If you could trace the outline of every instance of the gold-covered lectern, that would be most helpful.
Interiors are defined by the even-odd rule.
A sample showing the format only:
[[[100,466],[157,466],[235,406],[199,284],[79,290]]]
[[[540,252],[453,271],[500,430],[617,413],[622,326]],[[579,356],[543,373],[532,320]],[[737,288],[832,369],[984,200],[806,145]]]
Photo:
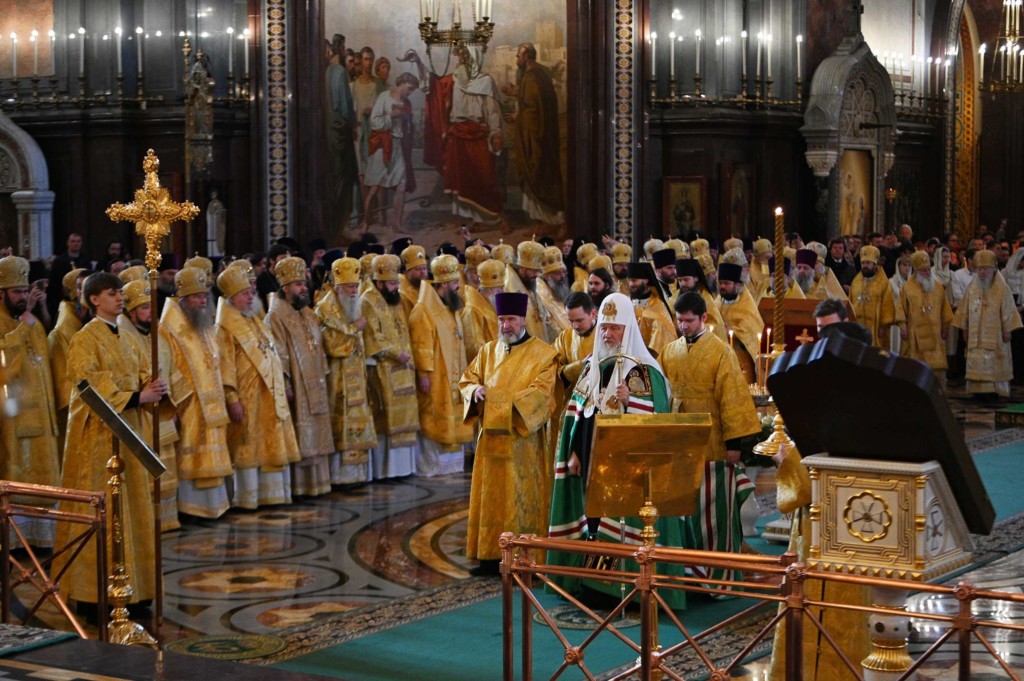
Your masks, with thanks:
[[[693,515],[696,511],[697,499],[712,422],[709,413],[668,413],[664,414],[597,414],[586,491],[585,513],[589,517],[626,517],[640,515],[639,510],[649,503],[657,506],[659,514],[678,516]],[[644,487],[648,471],[650,475],[649,491]]]

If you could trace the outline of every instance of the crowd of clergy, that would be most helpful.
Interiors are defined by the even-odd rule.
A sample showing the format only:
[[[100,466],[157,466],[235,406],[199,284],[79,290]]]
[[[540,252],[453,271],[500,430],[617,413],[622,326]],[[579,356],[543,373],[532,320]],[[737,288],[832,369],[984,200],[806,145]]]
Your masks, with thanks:
[[[105,489],[111,434],[78,395],[83,379],[147,439],[159,421],[159,455],[168,470],[160,479],[162,528],[179,528],[181,514],[203,518],[325,494],[333,487],[391,478],[459,473],[473,466],[466,556],[480,561],[479,574],[497,572],[498,538],[505,530],[581,539],[636,540],[637,523],[584,517],[582,506],[595,413],[708,412],[713,421],[700,515],[660,529],[670,544],[726,551],[741,551],[738,509],[753,489],[740,464],[740,440],[762,430],[750,393],[765,328],[757,304],[774,291],[774,245],[766,239],[718,241],[697,237],[647,240],[641,252],[607,237],[599,244],[577,240],[487,244],[468,237],[463,251],[447,243],[432,254],[405,238],[386,247],[359,241],[345,252],[315,248],[307,261],[294,243],[275,244],[267,254],[213,262],[197,255],[176,269],[173,256],[160,269],[156,310],[145,266],[127,261],[112,271],[91,272],[65,256],[52,264],[50,295],[58,298],[51,331],[45,289],[31,274],[31,263],[14,255],[0,259],[0,362],[4,386],[1,479],[96,491]],[[1024,249],[1001,259],[996,241],[972,240],[966,250],[937,243],[912,244],[908,228],[889,243],[875,234],[805,244],[792,233],[781,264],[786,297],[820,300],[816,314],[823,325],[853,316],[877,348],[925,362],[944,381],[965,380],[968,393],[994,398],[1007,396],[1013,376],[1012,332],[1021,327]],[[125,544],[137,600],[152,598],[151,570],[140,569],[154,555],[151,483],[142,467],[128,459]],[[96,583],[85,556],[61,580],[71,599],[96,602]],[[53,525],[28,519],[22,528],[28,543],[53,545]],[[152,370],[150,329],[158,312],[158,372]]]

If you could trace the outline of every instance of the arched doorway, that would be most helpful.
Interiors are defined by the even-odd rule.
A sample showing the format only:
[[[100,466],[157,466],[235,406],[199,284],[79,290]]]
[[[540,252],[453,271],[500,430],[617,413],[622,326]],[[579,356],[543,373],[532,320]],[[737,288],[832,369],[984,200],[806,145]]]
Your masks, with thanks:
[[[50,191],[47,165],[38,144],[6,115],[0,112],[0,219],[3,229],[4,245],[10,245],[16,254],[30,259],[48,256],[53,253],[52,234],[52,211],[54,200],[54,193]],[[8,224],[13,216],[14,224]]]

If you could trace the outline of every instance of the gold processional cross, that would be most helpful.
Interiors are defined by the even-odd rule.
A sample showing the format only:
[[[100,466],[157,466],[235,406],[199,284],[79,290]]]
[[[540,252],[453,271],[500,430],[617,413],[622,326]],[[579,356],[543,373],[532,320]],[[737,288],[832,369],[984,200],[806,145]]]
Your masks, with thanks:
[[[169,235],[171,223],[177,221],[192,221],[201,210],[189,201],[178,203],[171,198],[167,189],[160,186],[159,176],[159,159],[150,148],[143,162],[145,177],[143,188],[135,190],[134,201],[126,205],[116,202],[106,209],[106,214],[113,222],[128,221],[135,223],[136,234],[144,237],[147,250],[145,260],[149,275],[151,314],[151,376],[160,377],[158,346],[160,313],[157,294],[157,270],[162,260],[160,245],[163,238]],[[119,573],[117,587],[108,590],[112,596],[111,602],[115,607],[111,628],[121,633],[111,638],[117,642],[150,644],[134,625],[127,620],[127,610],[122,607],[130,600],[130,584],[125,591],[127,576],[118,541],[115,541],[115,561],[114,571]],[[154,632],[158,639],[163,613],[163,588],[160,513],[160,480],[155,478],[153,487],[155,547],[155,573]],[[160,421],[157,402],[153,404],[153,419],[152,447],[155,453],[160,451]]]

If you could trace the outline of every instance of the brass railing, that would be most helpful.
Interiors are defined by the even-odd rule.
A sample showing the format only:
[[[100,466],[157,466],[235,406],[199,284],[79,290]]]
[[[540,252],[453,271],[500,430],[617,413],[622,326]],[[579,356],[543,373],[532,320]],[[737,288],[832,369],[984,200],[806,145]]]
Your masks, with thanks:
[[[790,553],[778,557],[538,538],[507,533],[501,537],[503,594],[503,680],[533,681],[533,615],[535,611],[563,647],[563,657],[550,679],[558,679],[573,667],[587,679],[598,678],[585,661],[587,649],[595,645],[599,635],[608,632],[638,658],[634,665],[611,678],[615,681],[638,675],[641,681],[663,678],[683,680],[665,661],[691,650],[707,668],[709,681],[724,681],[761,642],[771,638],[777,625],[785,626],[786,681],[802,681],[802,654],[817,652],[802,650],[803,629],[809,625],[821,633],[825,645],[832,647],[856,679],[864,679],[859,660],[850,660],[808,608],[822,608],[915,618],[948,627],[895,681],[909,679],[936,651],[951,639],[958,641],[960,681],[971,679],[971,644],[976,639],[1013,681],[1021,681],[1021,676],[1000,656],[985,629],[1024,633],[1024,626],[976,617],[971,610],[976,601],[987,600],[1024,605],[1024,595],[977,589],[967,582],[946,586],[901,580],[810,571]],[[821,581],[949,596],[959,603],[958,613],[946,615],[899,608],[814,600],[804,593],[804,582],[811,578]],[[749,599],[754,605],[697,634],[692,634],[661,596],[661,590],[676,590]],[[625,584],[625,598],[611,612],[602,616],[579,601],[552,580],[553,575]],[[594,629],[578,647],[571,645],[533,591],[534,587],[543,585],[594,620]],[[702,645],[703,640],[756,613],[774,608],[775,612],[730,659],[716,662]],[[626,559],[637,561],[639,572],[541,565],[532,558],[553,550],[585,556],[607,556],[620,562]],[[659,564],[726,569],[744,574],[741,580],[715,580],[703,577],[677,577],[655,574]],[[640,606],[640,643],[634,642],[615,625],[626,608],[637,601]],[[655,642],[659,640],[658,623],[651,615],[655,602],[683,639],[661,650]],[[515,676],[514,593],[517,586],[521,592],[521,676]]]

